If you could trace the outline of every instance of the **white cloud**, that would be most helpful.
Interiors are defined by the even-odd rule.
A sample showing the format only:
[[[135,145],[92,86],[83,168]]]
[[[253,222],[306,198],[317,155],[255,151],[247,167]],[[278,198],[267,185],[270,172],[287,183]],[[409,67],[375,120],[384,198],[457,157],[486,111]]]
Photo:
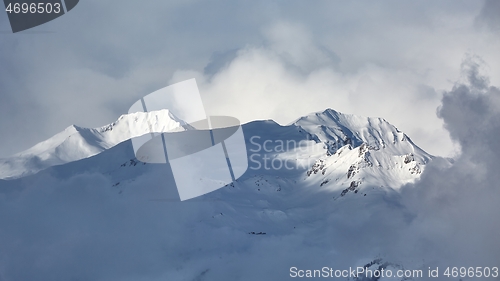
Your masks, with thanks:
[[[98,1],[90,1],[85,5],[79,5],[71,17],[64,17],[45,26],[62,32],[40,35],[6,36],[2,43],[2,70],[0,114],[0,131],[10,132],[0,139],[0,155],[7,156],[45,139],[72,124],[88,127],[100,126],[113,120],[127,111],[130,102],[177,79],[187,70],[201,82],[208,97],[221,97],[223,100],[207,100],[218,113],[236,115],[246,122],[258,118],[277,118],[280,123],[287,123],[302,115],[329,107],[348,113],[384,117],[410,135],[418,144],[431,153],[441,155],[453,155],[455,149],[434,114],[441,93],[450,87],[459,75],[458,66],[466,52],[478,54],[488,63],[492,84],[499,84],[500,71],[498,67],[500,39],[497,31],[481,27],[482,22],[491,20],[487,9],[494,3],[442,1],[431,5],[427,3],[387,1],[380,4],[321,1],[313,5],[292,1],[283,6],[268,2],[210,5],[199,1],[163,3],[153,2],[135,10],[130,3],[122,5],[112,14],[106,13],[112,6]],[[202,73],[212,57],[224,61],[215,68],[206,68],[216,73]],[[254,107],[250,95],[267,102]],[[230,53],[218,58],[215,53]]]
[[[239,118],[242,123],[258,119],[272,119],[282,124],[287,124],[301,116],[330,107],[341,112],[369,116],[383,117],[411,136],[418,145],[433,154],[447,156],[457,153],[441,121],[435,113],[440,102],[441,94],[430,85],[425,84],[425,75],[421,75],[411,68],[401,69],[394,69],[369,63],[353,73],[343,73],[336,68],[334,61],[326,59],[327,55],[319,46],[313,42],[310,34],[302,26],[280,21],[266,30],[270,43],[263,46],[249,46],[238,51],[236,56],[215,74],[208,76],[196,71],[178,71],[170,82],[178,81],[189,76],[196,77],[209,112],[215,115],[230,115]]]

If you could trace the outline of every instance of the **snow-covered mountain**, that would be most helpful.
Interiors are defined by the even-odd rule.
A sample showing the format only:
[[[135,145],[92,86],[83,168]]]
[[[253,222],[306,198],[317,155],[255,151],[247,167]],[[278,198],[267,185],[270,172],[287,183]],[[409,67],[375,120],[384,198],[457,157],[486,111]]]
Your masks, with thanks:
[[[175,116],[167,110],[161,110],[147,113],[141,112],[120,116],[116,122],[99,128],[84,128],[74,125],[70,126],[60,133],[40,143],[25,151],[16,154],[8,158],[0,159],[0,179],[9,179],[21,177],[35,173],[52,166],[64,164],[93,156],[131,138],[140,136],[149,133],[150,131],[157,132],[171,131],[177,128],[182,128],[186,123]]]
[[[328,108],[323,112],[312,114],[299,119],[292,124],[311,135],[310,138],[324,145],[327,155],[318,158],[316,162],[307,173],[311,180],[327,186],[330,182],[334,186],[349,186],[344,192],[356,190],[360,184],[380,187],[397,188],[402,185],[413,181],[419,177],[427,163],[432,159],[430,155],[414,144],[408,136],[382,118],[370,118],[340,113]]]
[[[145,134],[151,124],[156,130],[181,128],[185,124],[166,110],[155,112],[123,115],[115,123],[96,129],[87,129],[74,126],[26,151],[0,161],[0,200],[34,208],[26,213],[17,207],[9,209],[12,216],[30,220],[31,213],[37,215],[30,231],[16,231],[15,223],[0,230],[0,237],[5,241],[18,241],[7,246],[0,243],[0,260],[16,258],[4,268],[23,260],[27,269],[26,276],[15,276],[19,280],[28,280],[35,275],[40,280],[98,280],[97,273],[102,271],[108,277],[100,280],[288,280],[290,267],[313,268],[322,265],[340,269],[359,265],[380,268],[398,267],[400,261],[385,262],[379,258],[384,254],[376,245],[394,237],[371,237],[368,230],[395,227],[408,219],[404,209],[397,209],[398,188],[419,178],[425,167],[434,158],[413,143],[410,138],[383,119],[354,116],[329,109],[300,118],[285,127],[270,120],[252,122],[242,125],[249,159],[247,172],[235,182],[211,193],[181,203],[168,164],[147,164],[136,161],[129,137]],[[394,215],[387,222],[375,219],[389,212]],[[28,233],[42,233],[42,241]]]
[[[288,126],[279,126],[262,131],[271,121],[257,121],[243,126],[247,140],[247,146],[250,151],[250,170],[255,170],[256,159],[264,162],[258,170],[287,170],[285,166],[276,168],[278,161],[288,164],[293,161],[294,168],[308,168],[307,176],[311,176],[310,181],[320,181],[322,186],[331,181],[341,185],[358,185],[369,179],[371,185],[384,186],[394,188],[418,178],[424,166],[432,157],[417,146],[403,133],[382,118],[369,118],[340,113],[328,108],[327,110],[302,117]],[[84,128],[73,125],[53,137],[11,157],[0,159],[0,179],[11,179],[33,174],[52,166],[60,165],[90,157],[100,153],[134,137],[150,133],[150,128],[155,132],[169,131],[186,126],[185,122],[176,117],[167,110],[123,115],[114,123],[98,128]],[[266,155],[272,155],[273,163],[264,159]],[[270,150],[267,146],[272,138],[271,145],[275,146]],[[258,142],[263,143],[267,141],[265,149]],[[307,147],[299,147],[301,142]],[[258,147],[261,151],[253,151]]]

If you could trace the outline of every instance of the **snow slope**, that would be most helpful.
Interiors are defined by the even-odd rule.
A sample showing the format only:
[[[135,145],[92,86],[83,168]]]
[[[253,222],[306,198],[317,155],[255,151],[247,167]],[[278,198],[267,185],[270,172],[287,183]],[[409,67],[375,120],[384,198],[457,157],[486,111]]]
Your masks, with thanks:
[[[59,165],[90,157],[97,154],[133,137],[141,136],[150,132],[150,125],[153,132],[162,132],[172,130],[176,128],[181,128],[185,123],[167,110],[147,112],[147,113],[140,112],[131,114],[123,115],[114,123],[98,128],[84,128],[73,125],[67,128],[62,132],[45,141],[40,143],[25,151],[16,154],[8,158],[0,159],[0,179],[9,179],[21,177],[35,173],[52,166]]]
[[[414,144],[408,136],[382,118],[370,118],[341,113],[328,109],[322,112],[314,113],[299,119],[292,124],[309,133],[315,141],[324,144],[326,151],[326,155],[319,158],[308,172],[309,180],[320,184],[322,186],[330,182],[337,182],[336,186],[344,186],[344,193],[350,191],[357,191],[357,187],[365,183],[372,186],[395,188],[418,179],[426,165],[433,157]]]

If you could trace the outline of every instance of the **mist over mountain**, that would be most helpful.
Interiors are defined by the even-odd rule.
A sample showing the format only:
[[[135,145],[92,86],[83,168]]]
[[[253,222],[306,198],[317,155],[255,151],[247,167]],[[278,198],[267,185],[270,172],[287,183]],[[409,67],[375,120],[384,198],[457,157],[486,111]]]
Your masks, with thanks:
[[[324,231],[332,231],[329,219],[345,225],[360,214],[360,208],[386,208],[384,201],[392,201],[401,185],[416,181],[433,157],[414,144],[409,137],[383,119],[354,116],[329,109],[301,117],[290,125],[282,126],[272,121],[256,121],[243,125],[249,163],[247,172],[235,182],[212,193],[181,203],[168,164],[146,164],[135,159],[129,138],[148,132],[148,122],[158,129],[180,127],[182,123],[166,111],[123,115],[116,122],[100,128],[90,129],[73,126],[28,150],[2,160],[2,175],[7,181],[2,181],[3,213],[24,220],[32,230],[19,233],[14,225],[3,230],[4,241],[22,241],[22,246],[10,243],[3,245],[10,269],[5,274],[25,279],[42,274],[47,278],[55,273],[60,274],[56,279],[80,278],[97,280],[101,274],[109,270],[117,278],[124,280],[136,273],[132,268],[143,267],[152,277],[171,280],[194,279],[215,274],[218,280],[252,279],[251,267],[263,267],[262,280],[279,280],[288,277],[289,266],[304,266],[314,260],[328,262],[336,245],[333,241],[351,240],[343,227],[330,234],[337,239],[326,238]],[[370,262],[381,253],[362,250],[362,260],[349,263]],[[31,268],[21,273],[12,271],[17,264],[17,259]],[[274,252],[273,264],[259,256]],[[370,224],[367,217],[354,219],[366,227]],[[303,253],[290,259],[285,251],[296,251]],[[316,256],[305,263],[301,256]],[[85,271],[87,267],[102,269],[96,271]],[[351,247],[341,242],[344,251]],[[130,123],[136,131],[128,132]],[[331,249],[322,253],[323,247]],[[103,264],[115,264],[109,268]],[[14,204],[22,207],[12,209]]]
[[[471,64],[471,79],[445,93],[439,112],[452,136],[462,147],[462,154],[452,161],[430,155],[421,149],[405,134],[383,119],[343,114],[331,109],[306,115],[283,127],[271,120],[252,122],[242,125],[248,152],[248,171],[235,182],[211,193],[186,201],[180,202],[169,164],[146,164],[135,159],[127,126],[137,120],[137,135],[145,130],[144,124],[158,120],[155,126],[175,128],[183,123],[165,111],[123,116],[115,123],[96,129],[87,129],[74,126],[26,151],[2,160],[0,187],[0,280],[289,280],[291,269],[319,269],[326,267],[342,270],[358,266],[373,268],[423,270],[424,276],[412,280],[426,280],[428,268],[452,266],[497,266],[500,259],[498,208],[498,156],[494,141],[499,133],[500,91],[477,74]]]

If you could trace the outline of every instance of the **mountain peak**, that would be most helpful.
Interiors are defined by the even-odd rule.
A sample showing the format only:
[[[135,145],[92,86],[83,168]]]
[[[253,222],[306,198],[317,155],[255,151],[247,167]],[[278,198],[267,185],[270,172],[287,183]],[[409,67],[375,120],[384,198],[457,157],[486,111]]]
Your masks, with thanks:
[[[364,143],[371,147],[378,149],[389,147],[389,143],[392,148],[403,148],[400,146],[406,146],[401,150],[407,150],[409,146],[416,147],[406,134],[405,134],[384,119],[377,117],[367,117],[349,114],[344,114],[329,108],[323,111],[312,113],[297,120],[293,124],[306,131],[318,140],[329,144],[331,148],[331,153],[333,153],[339,148],[350,143],[353,147],[357,147]]]
[[[409,137],[384,119],[376,117],[367,117],[341,113],[330,108],[323,111],[315,112],[300,118],[292,124],[296,126],[300,132],[307,132],[308,138],[323,144],[327,155],[321,156],[306,174],[312,182],[318,182],[320,187],[333,180],[337,183],[325,186],[346,186],[344,193],[359,190],[358,186],[367,182],[369,186],[381,186],[395,188],[418,178],[424,167],[433,157],[414,144]]]
[[[61,132],[50,138],[22,152],[16,154],[8,158],[0,159],[0,179],[8,179],[15,178],[35,173],[51,166],[64,164],[93,156],[131,138],[140,136],[152,132],[164,132],[180,128],[186,124],[184,121],[178,118],[167,109],[162,110],[149,112],[140,112],[122,115],[115,122],[98,128],[86,128],[75,125],[71,125]]]

